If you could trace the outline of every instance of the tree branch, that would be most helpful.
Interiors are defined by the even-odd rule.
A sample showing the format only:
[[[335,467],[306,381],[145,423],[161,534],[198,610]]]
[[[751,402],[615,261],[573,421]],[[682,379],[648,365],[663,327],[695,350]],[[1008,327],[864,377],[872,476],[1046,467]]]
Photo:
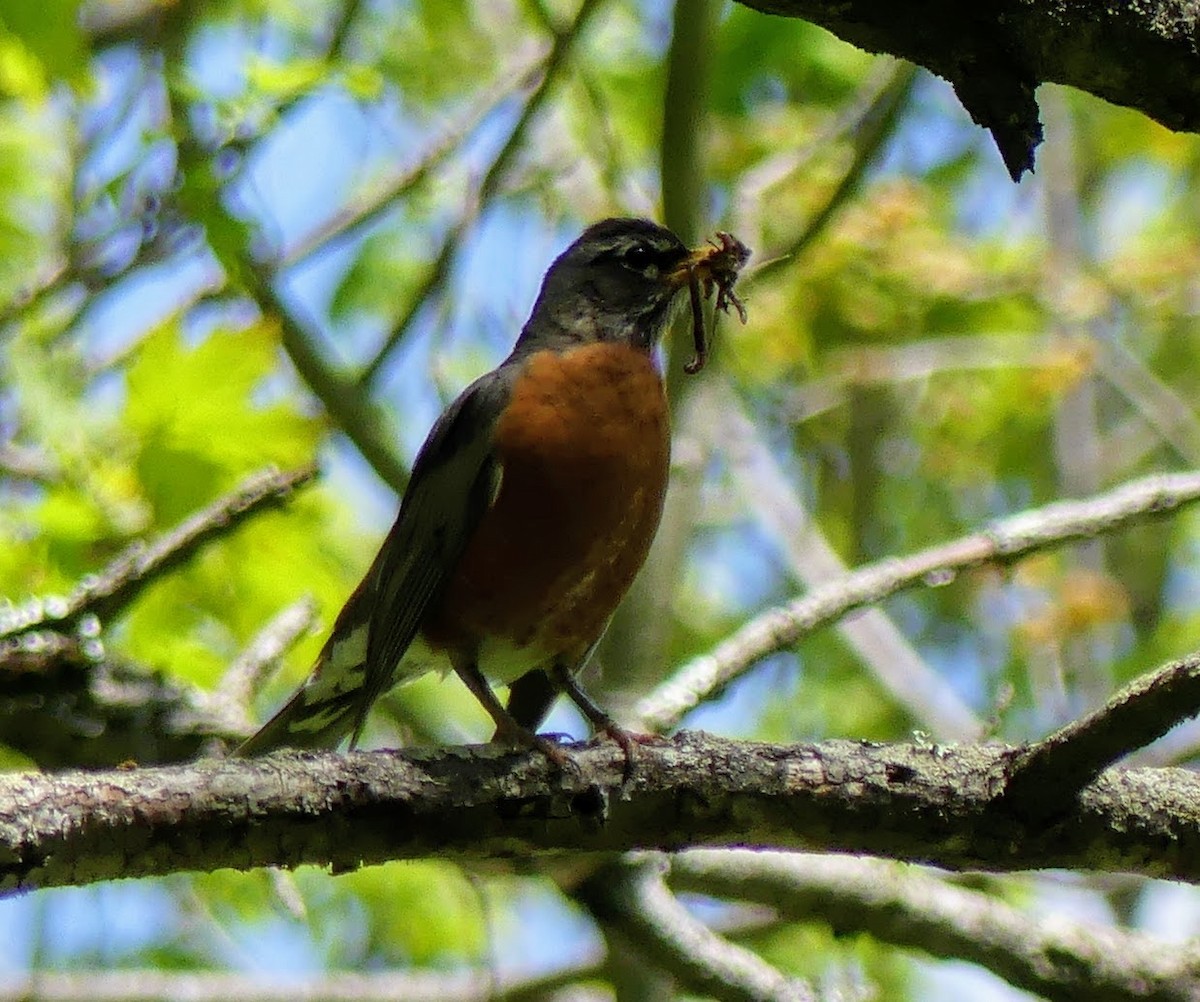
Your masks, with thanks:
[[[983,6],[938,0],[921,5],[918,15],[911,6],[879,0],[853,0],[833,5],[815,0],[739,0],[746,5],[767,13],[803,18],[868,51],[885,51],[918,63],[950,81],[971,118],[991,132],[1014,181],[1033,166],[1033,153],[1042,136],[1034,90],[1043,81],[1067,84],[1140,111],[1176,132],[1200,130],[1200,53],[1195,45],[1200,14],[1188,0],[1151,0],[1139,4],[1003,0]]]
[[[460,149],[466,140],[484,120],[515,93],[530,86],[532,79],[544,71],[547,55],[540,53],[531,56],[525,52],[496,79],[481,88],[483,99],[472,105],[445,130],[416,163],[352,199],[283,253],[277,265],[277,271],[283,271],[302,263],[320,251],[341,246],[360,236],[430,178],[438,168]]]
[[[1160,737],[1183,719],[1200,713],[1200,654],[1195,654],[1139,678],[1112,697],[1104,707],[1067,725],[1046,739],[1021,750],[1016,756],[1001,805],[1006,810],[1021,813],[1033,821],[1043,821],[1062,813],[1085,787],[1109,765]]]
[[[795,579],[810,589],[819,589],[831,581],[842,580],[850,572],[792,485],[792,480],[732,389],[712,381],[703,388],[708,397],[704,404],[722,417],[706,427],[717,434],[711,445],[726,455],[731,477],[741,501],[775,545]],[[976,740],[986,731],[984,722],[922,655],[883,608],[870,608],[837,624],[837,630],[884,691],[922,729],[939,741]]]
[[[636,705],[635,714],[643,727],[662,731],[677,725],[689,710],[714,696],[763,657],[794,644],[805,635],[855,609],[878,602],[898,592],[922,584],[946,584],[958,571],[988,563],[1008,564],[1037,551],[1113,531],[1150,516],[1164,514],[1200,500],[1200,472],[1148,476],[1087,500],[1058,502],[1011,516],[980,532],[900,558],[889,558],[860,568],[842,578],[817,587],[792,603],[760,614],[709,653],[691,661]]]
[[[312,626],[316,618],[317,608],[312,598],[305,596],[283,609],[260,630],[230,665],[216,688],[211,692],[197,692],[192,700],[199,708],[176,719],[177,728],[181,725],[186,729],[201,729],[211,734],[217,733],[249,737],[257,728],[249,713],[250,704],[265,677]],[[194,720],[192,728],[186,725]]]
[[[146,667],[133,665],[106,652],[103,641],[104,621],[114,618],[151,582],[182,564],[202,547],[233,531],[250,517],[282,502],[316,475],[313,467],[289,472],[263,471],[247,479],[234,491],[193,514],[153,542],[131,545],[99,573],[83,578],[68,598],[40,598],[4,611],[0,627],[0,732],[6,745],[46,767],[108,767],[128,759],[156,762],[190,759],[212,738],[242,739],[253,729],[246,718],[242,692],[224,687],[210,697],[165,680]],[[305,608],[296,607],[247,653],[240,668],[248,674],[255,663],[275,656],[292,634],[304,629]],[[234,671],[226,686],[250,684],[243,674]]]
[[[199,718],[189,692],[162,679],[145,668],[86,650],[94,642],[43,630],[6,642],[0,653],[0,730],[4,745],[24,755],[43,768],[109,768],[130,758],[148,763],[193,759],[214,736],[233,738],[246,736],[222,734],[216,726]]]
[[[917,68],[911,64],[899,63],[893,67],[886,85],[877,91],[873,99],[860,113],[850,130],[851,160],[821,206],[811,214],[802,231],[792,237],[781,247],[771,249],[762,254],[762,263],[747,274],[743,285],[746,289],[785,266],[794,266],[795,261],[825,230],[828,225],[859,187],[859,183],[880,150],[893,133],[903,110],[907,107],[918,73]]]
[[[316,475],[316,467],[309,466],[295,471],[266,470],[248,477],[233,491],[192,515],[150,544],[138,542],[128,548],[98,574],[86,577],[65,600],[39,599],[6,612],[0,622],[0,639],[8,639],[37,630],[50,629],[68,633],[84,616],[93,616],[102,623],[132,602],[143,589],[158,577],[179,566],[210,541],[235,529],[245,520],[265,507],[282,503]]]
[[[448,232],[425,277],[407,307],[404,315],[358,377],[358,385],[366,389],[373,384],[385,362],[405,339],[413,321],[424,304],[442,286],[471,222],[488,204],[495,195],[522,145],[529,129],[569,65],[569,58],[577,42],[601,5],[603,0],[581,0],[575,16],[568,25],[555,35],[551,49],[543,65],[541,79],[528,98],[520,116],[486,171],[473,198],[458,221]]]
[[[177,1002],[185,999],[189,1002],[323,1002],[539,1002],[549,993],[604,974],[597,964],[528,979],[497,979],[482,973],[466,973],[395,971],[370,973],[350,972],[335,973],[298,983],[293,980],[267,981],[247,974],[206,971],[187,972],[156,970],[35,971],[25,978],[0,978],[0,1002]]]
[[[1058,1002],[1124,1002],[1151,999],[1161,1002],[1191,1002],[1200,996],[1197,950],[1130,931],[1055,918],[1042,920],[991,895],[952,886],[936,875],[878,860],[798,854],[700,851],[683,853],[672,859],[669,880],[674,889],[770,905],[788,920],[827,922],[838,934],[867,933],[878,941],[918,950],[940,958],[966,960],[988,969],[1014,986]]]
[[[281,344],[300,377],[319,400],[331,419],[352,443],[384,483],[400,494],[407,486],[408,468],[396,448],[396,435],[388,414],[355,385],[354,379],[329,358],[319,345],[314,323],[303,317],[299,308],[289,304],[276,286],[276,280],[262,268],[247,269],[248,292],[264,315],[275,316],[279,320]]]
[[[816,1002],[813,992],[805,983],[788,979],[757,955],[724,939],[690,914],[673,896],[664,883],[665,861],[651,857],[626,855],[597,870],[576,892],[601,925],[615,927],[648,960],[673,974],[694,991],[729,1002]]]
[[[348,754],[277,753],[264,758],[92,773],[0,775],[0,890],[10,891],[192,870],[318,863],[342,871],[391,859],[428,857],[472,859],[652,848],[669,850],[698,846],[750,846],[874,854],[960,869],[1008,871],[1053,867],[1129,872],[1200,882],[1200,775],[1180,769],[1109,770],[1097,777],[1056,825],[1038,824],[995,808],[1015,754],[1010,746],[879,745],[847,741],[790,746],[734,742],[688,733],[660,745],[639,747],[635,777],[623,787],[624,753],[611,742],[573,748],[574,770],[558,771],[541,754],[509,752],[490,746]]]

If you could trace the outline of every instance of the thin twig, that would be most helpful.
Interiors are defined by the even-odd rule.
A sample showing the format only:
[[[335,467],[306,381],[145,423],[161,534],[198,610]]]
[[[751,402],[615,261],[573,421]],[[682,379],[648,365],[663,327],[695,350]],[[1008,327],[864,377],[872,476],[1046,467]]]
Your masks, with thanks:
[[[260,270],[247,271],[248,291],[263,313],[274,316],[279,321],[281,343],[300,376],[319,400],[335,424],[350,440],[382,480],[397,493],[402,493],[408,481],[408,467],[396,449],[397,436],[386,413],[356,387],[352,378],[326,357],[312,331],[315,325],[303,317],[298,306],[287,303],[268,275]]]
[[[1110,926],[1090,925],[1056,916],[1045,920],[987,894],[954,886],[935,874],[889,861],[860,858],[762,852],[696,850],[673,857],[669,880],[673,889],[770,905],[789,921],[825,921],[841,935],[864,933],[881,942],[917,950],[944,959],[969,961],[984,967],[1015,986],[1055,1001],[1155,999],[1159,1002],[1192,1002],[1200,996],[1197,949]]]
[[[548,55],[539,54],[531,58],[527,56],[519,60],[515,68],[505,72],[499,80],[483,88],[484,99],[475,104],[450,126],[416,164],[377,186],[354,201],[300,240],[286,253],[279,265],[281,271],[304,261],[319,251],[352,240],[394,208],[396,204],[423,182],[455,152],[482,121],[514,93],[529,86],[532,78],[544,73]]]
[[[985,332],[931,338],[895,345],[832,349],[823,357],[822,375],[807,379],[785,392],[780,416],[797,423],[846,403],[849,390],[855,387],[879,385],[894,387],[905,381],[924,380],[947,373],[1016,368],[1042,369],[1053,372],[1067,365],[1085,361],[1083,344],[1071,352],[1057,336],[1012,331],[1011,333]],[[1154,437],[1150,447],[1157,447],[1160,441]],[[1114,464],[1114,469],[1135,464]],[[1139,429],[1145,429],[1144,422],[1138,421]]]
[[[72,264],[64,258],[53,262],[21,289],[7,302],[0,306],[0,328],[7,326],[23,313],[29,312],[37,308],[43,300],[69,285],[77,276]]]
[[[328,53],[335,56],[342,55],[350,34],[363,6],[363,0],[344,0],[338,13],[332,23],[330,32],[325,47]]]
[[[0,1002],[159,1002],[185,999],[191,1002],[310,1002],[533,1002],[561,989],[604,976],[601,964],[587,964],[531,979],[505,978],[499,983],[488,973],[427,971],[337,972],[299,982],[291,978],[271,981],[241,972],[139,970],[33,971],[27,976],[0,979]]]
[[[253,733],[254,727],[249,711],[249,704],[266,675],[312,626],[316,616],[316,605],[311,597],[306,596],[286,607],[269,621],[251,640],[233,661],[214,691],[199,699],[202,715],[211,721],[220,721],[218,733]]]
[[[464,215],[448,232],[418,293],[410,302],[404,316],[391,332],[372,360],[363,369],[358,379],[360,387],[370,386],[393,351],[407,337],[412,321],[432,295],[441,287],[472,218],[485,209],[497,192],[530,127],[558,82],[576,42],[604,0],[582,0],[575,16],[569,25],[556,35],[550,52],[546,58],[541,79],[528,98],[522,112],[505,142],[492,161]]]
[[[627,941],[636,944],[647,960],[677,976],[686,986],[705,995],[733,1002],[815,1002],[815,996],[807,984],[788,978],[757,955],[720,937],[688,912],[669,891],[664,882],[665,862],[661,856],[631,853],[599,869],[577,890],[577,895],[600,923],[620,930]]]
[[[747,271],[743,281],[744,288],[765,278],[783,266],[789,264],[814,242],[857,188],[866,171],[892,132],[907,102],[920,69],[915,64],[901,63],[891,79],[863,114],[854,131],[852,160],[823,205],[810,217],[803,230],[781,247],[760,254],[761,265]]]
[[[321,350],[318,337],[310,332],[316,327],[298,307],[287,303],[278,288],[279,275],[253,259],[248,247],[242,255],[239,279],[247,296],[253,300],[262,314],[276,318],[280,327],[280,341],[299,375],[321,402],[332,419],[351,441],[384,482],[401,493],[407,483],[408,469],[395,447],[396,437],[383,412],[355,388],[353,381]],[[218,200],[212,208],[230,224],[242,225],[231,210]],[[168,95],[173,102],[180,99],[175,89],[168,89]],[[173,108],[172,117],[181,121],[187,116]]]
[[[377,377],[384,362],[408,336],[417,317],[445,285],[463,242],[477,219],[481,206],[477,199],[469,199],[459,218],[445,235],[437,252],[426,272],[405,305],[404,311],[373,358],[356,377],[356,385],[362,392],[368,392]]]
[[[1071,723],[1017,754],[1001,803],[1004,809],[1016,811],[1035,819],[1046,819],[1069,810],[1079,792],[1105,769],[1123,757],[1159,738],[1184,719],[1200,714],[1200,653],[1196,653],[1134,680],[1098,710]]]
[[[796,177],[818,158],[857,135],[865,122],[873,117],[880,101],[894,82],[896,75],[904,71],[904,63],[891,57],[879,56],[874,62],[858,90],[838,111],[831,121],[810,137],[799,148],[781,150],[768,156],[742,173],[734,199],[733,222],[738,231],[753,232],[760,228],[757,222],[766,206],[770,204],[769,193],[783,183]]]
[[[268,470],[249,477],[233,491],[190,516],[174,528],[151,543],[135,543],[97,574],[87,576],[66,599],[37,599],[23,606],[6,611],[0,624],[0,640],[43,629],[69,631],[85,617],[94,617],[101,622],[110,618],[130,603],[150,583],[188,559],[206,544],[232,531],[248,518],[267,507],[280,504],[316,475],[315,466],[286,472]]]
[[[20,445],[12,441],[0,442],[0,475],[16,479],[49,484],[61,475],[54,460],[45,452],[34,447]]]
[[[795,579],[809,589],[819,589],[831,581],[845,579],[848,568],[813,517],[757,425],[750,418],[729,386],[712,381],[703,388],[706,407],[721,418],[705,427],[714,449],[724,452],[744,509],[748,509],[774,543]],[[836,629],[893,701],[907,713],[916,726],[938,741],[977,740],[983,733],[986,725],[926,659],[883,608],[870,608],[837,624]]]
[[[957,572],[986,563],[1010,563],[1033,552],[1114,531],[1151,516],[1172,512],[1200,499],[1200,471],[1146,477],[1086,500],[1058,502],[1001,520],[985,530],[900,558],[889,558],[860,568],[841,579],[816,588],[800,599],[756,617],[711,652],[684,665],[674,676],[636,704],[635,713],[644,726],[657,731],[676,726],[685,714],[701,702],[712,698],[761,658],[792,645],[803,636],[857,608],[879,602],[896,592],[922,584],[948,584]]]
[[[1141,420],[1150,426],[1161,440],[1171,446],[1187,464],[1200,464],[1200,422],[1191,403],[1165,382],[1136,354],[1124,344],[1110,337],[1096,337],[1090,340],[1097,373],[1128,400]]]

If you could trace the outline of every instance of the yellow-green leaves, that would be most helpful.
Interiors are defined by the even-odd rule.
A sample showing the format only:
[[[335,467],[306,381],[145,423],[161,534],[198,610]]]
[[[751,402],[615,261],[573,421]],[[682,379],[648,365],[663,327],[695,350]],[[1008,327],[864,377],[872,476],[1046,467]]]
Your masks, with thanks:
[[[233,485],[246,472],[271,462],[285,468],[311,462],[317,445],[319,427],[314,420],[299,413],[293,404],[275,401],[269,379],[276,371],[278,339],[273,325],[261,323],[241,331],[220,330],[189,346],[177,324],[167,323],[147,338],[138,350],[128,374],[127,423],[139,441],[137,465],[142,485],[162,524],[181,518],[198,499],[210,498]]]
[[[89,73],[87,40],[79,23],[79,0],[0,0],[0,90],[24,97],[39,96],[51,81],[61,79],[75,84],[85,80]]]

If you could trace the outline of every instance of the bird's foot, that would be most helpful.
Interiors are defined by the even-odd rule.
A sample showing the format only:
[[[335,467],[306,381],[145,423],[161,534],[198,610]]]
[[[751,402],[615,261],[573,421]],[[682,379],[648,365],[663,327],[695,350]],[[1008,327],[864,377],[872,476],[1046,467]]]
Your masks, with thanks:
[[[498,725],[492,737],[492,742],[536,751],[542,754],[554,766],[563,771],[578,772],[578,766],[563,743],[563,739],[569,739],[569,735],[553,734],[539,734],[522,726],[510,718],[507,722]]]
[[[617,744],[624,754],[624,766],[622,774],[622,785],[627,784],[632,778],[637,757],[637,745],[659,745],[667,743],[665,739],[659,735],[627,730],[609,718],[598,727],[598,732],[603,733]]]

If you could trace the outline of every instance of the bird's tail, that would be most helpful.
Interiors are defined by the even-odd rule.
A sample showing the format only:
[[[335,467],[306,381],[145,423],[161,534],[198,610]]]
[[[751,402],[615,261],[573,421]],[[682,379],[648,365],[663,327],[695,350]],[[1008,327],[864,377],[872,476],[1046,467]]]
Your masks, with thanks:
[[[238,756],[254,756],[282,747],[310,749],[334,748],[348,735],[360,729],[366,713],[368,697],[364,684],[366,670],[369,605],[363,598],[361,585],[342,610],[309,678],[267,723],[237,749]]]

